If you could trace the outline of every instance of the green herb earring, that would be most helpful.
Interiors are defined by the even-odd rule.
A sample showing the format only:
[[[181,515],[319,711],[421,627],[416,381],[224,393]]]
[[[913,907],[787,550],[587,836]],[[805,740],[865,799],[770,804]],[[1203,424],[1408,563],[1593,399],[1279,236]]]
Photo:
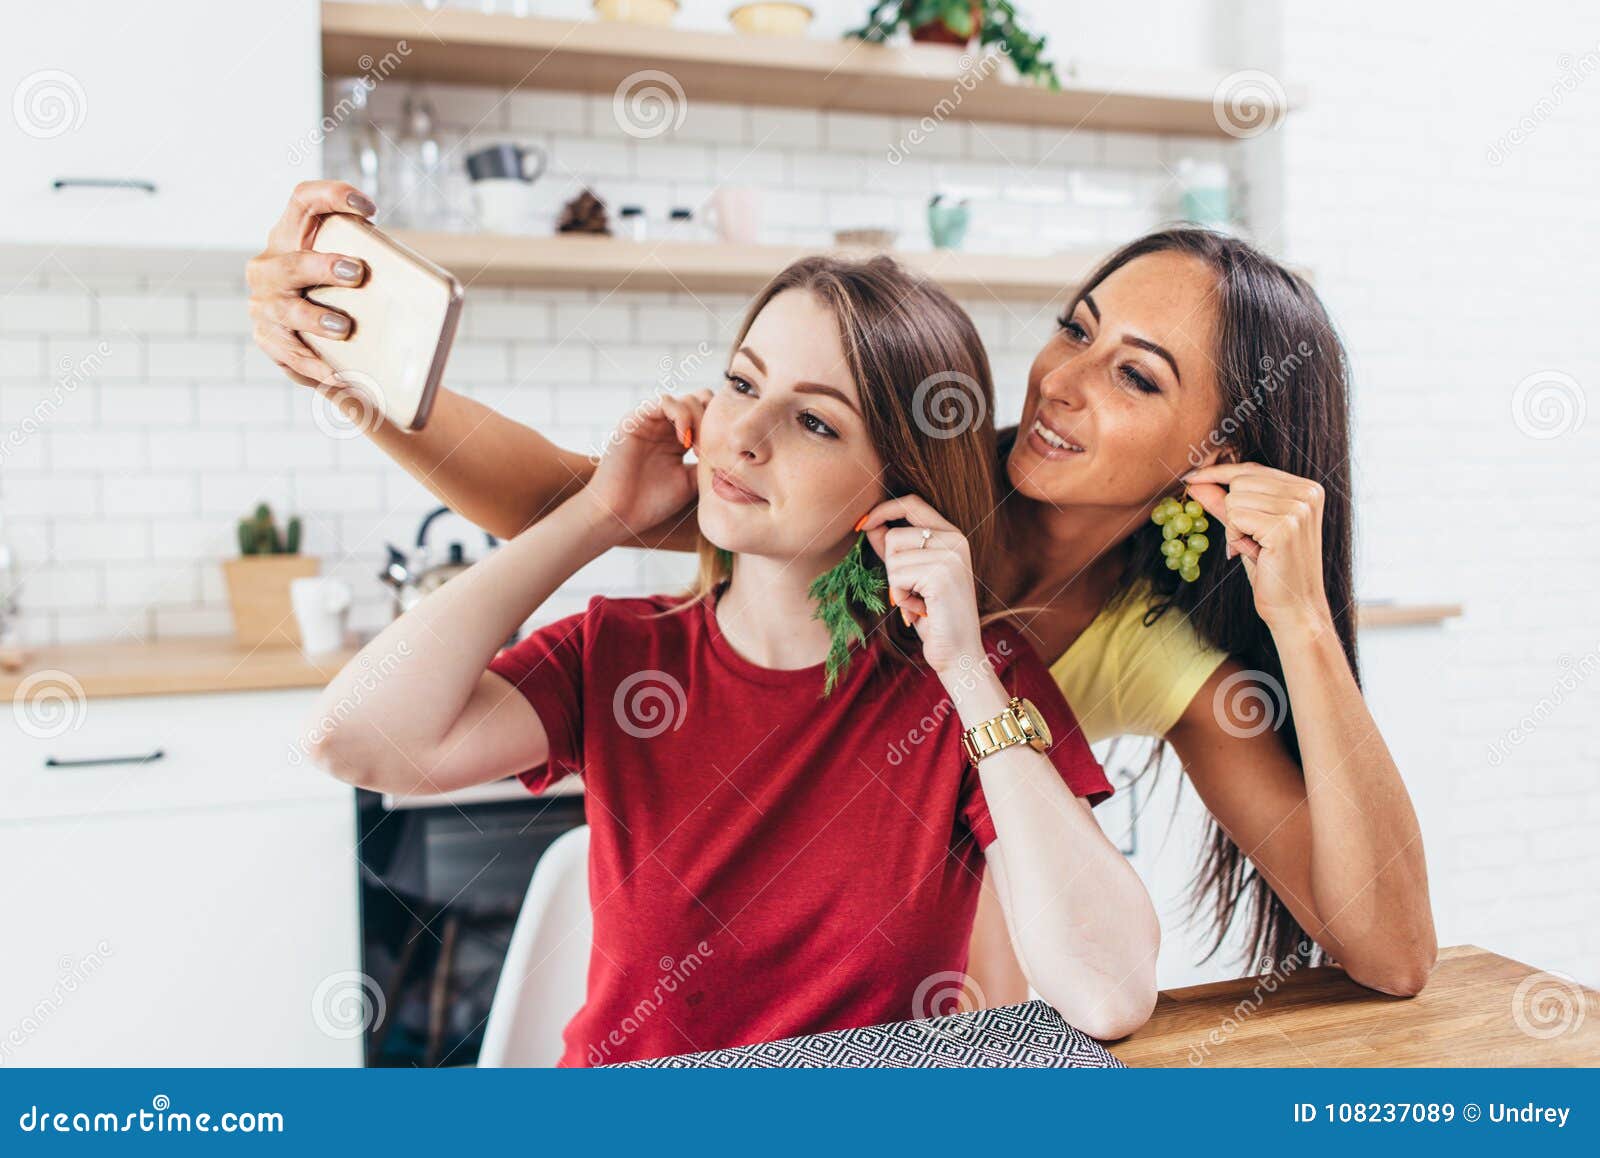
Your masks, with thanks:
[[[1158,503],[1152,514],[1152,521],[1162,529],[1163,541],[1160,548],[1168,569],[1177,571],[1185,582],[1195,582],[1199,577],[1199,560],[1211,544],[1204,532],[1210,527],[1203,506],[1192,498],[1182,502],[1169,496]]]
[[[849,666],[852,646],[865,643],[865,635],[854,612],[857,606],[872,615],[882,615],[886,609],[884,594],[887,589],[886,572],[881,564],[868,564],[863,549],[868,537],[862,533],[841,561],[811,583],[807,593],[818,602],[812,617],[825,623],[830,633],[830,644],[825,663],[826,676],[823,696],[829,695]]]

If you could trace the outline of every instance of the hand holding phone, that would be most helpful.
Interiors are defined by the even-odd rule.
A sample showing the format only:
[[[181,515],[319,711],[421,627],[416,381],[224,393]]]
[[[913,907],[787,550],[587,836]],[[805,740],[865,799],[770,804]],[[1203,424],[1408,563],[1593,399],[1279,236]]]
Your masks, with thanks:
[[[361,286],[319,286],[303,291],[309,301],[344,312],[353,320],[350,335],[340,341],[302,330],[300,337],[336,373],[336,380],[367,398],[386,420],[411,432],[424,428],[442,377],[459,319],[464,290],[452,275],[355,214],[333,213],[321,219],[312,247],[313,251],[346,254],[364,261],[369,271]]]

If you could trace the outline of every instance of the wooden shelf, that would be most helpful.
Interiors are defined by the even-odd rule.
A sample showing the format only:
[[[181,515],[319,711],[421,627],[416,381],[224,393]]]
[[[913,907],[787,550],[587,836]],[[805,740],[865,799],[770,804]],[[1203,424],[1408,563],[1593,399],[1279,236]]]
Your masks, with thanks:
[[[815,247],[776,245],[740,245],[676,241],[636,241],[592,235],[519,236],[395,231],[397,239],[453,272],[464,284],[696,292],[754,292],[792,260],[819,252]],[[1041,257],[972,254],[960,251],[895,253],[903,263],[935,279],[953,294],[973,299],[1050,300],[1062,295],[1091,270],[1099,254],[1071,252]],[[850,256],[863,256],[865,251],[832,250]]]
[[[1358,605],[1358,627],[1363,629],[1386,627],[1435,625],[1463,615],[1462,605],[1450,604],[1411,604],[1377,603]]]
[[[879,46],[841,39],[764,37],[594,21],[575,22],[444,9],[431,13],[409,6],[328,2],[322,7],[323,70],[329,76],[366,74],[392,53],[399,62],[392,74],[403,81],[431,81],[499,87],[613,93],[624,80],[647,69],[666,72],[680,85],[689,103],[697,100],[1059,127],[1225,137],[1212,108],[1222,73],[1197,70],[1180,72],[1060,65],[1060,92],[1005,79],[1002,68],[961,67],[962,53],[938,45]]]

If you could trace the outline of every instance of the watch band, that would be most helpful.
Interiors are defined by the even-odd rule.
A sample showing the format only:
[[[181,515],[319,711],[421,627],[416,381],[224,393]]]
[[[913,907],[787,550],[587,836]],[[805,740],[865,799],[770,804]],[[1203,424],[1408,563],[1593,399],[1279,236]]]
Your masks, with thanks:
[[[1003,712],[966,730],[962,736],[962,743],[968,757],[975,764],[994,753],[1016,745],[1029,742],[1030,737],[1023,729],[1022,723],[1023,713],[1021,700],[1013,696]]]

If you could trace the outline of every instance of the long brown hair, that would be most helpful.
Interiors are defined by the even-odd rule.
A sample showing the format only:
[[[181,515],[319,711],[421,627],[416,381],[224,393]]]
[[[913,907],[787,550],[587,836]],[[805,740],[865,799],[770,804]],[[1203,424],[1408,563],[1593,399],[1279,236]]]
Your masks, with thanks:
[[[883,466],[882,484],[886,496],[918,495],[967,536],[977,576],[980,610],[989,611],[987,569],[996,560],[994,515],[998,492],[998,453],[993,418],[994,392],[985,348],[969,316],[943,289],[883,256],[857,261],[822,255],[800,259],[782,270],[752,299],[729,349],[739,349],[756,317],[780,292],[806,290],[827,306],[836,318],[850,373],[857,386],[867,435]],[[690,602],[707,595],[732,576],[732,559],[700,535],[698,575],[689,595]],[[918,636],[892,613],[872,626],[889,645],[882,652],[903,657],[918,654]]]
[[[1324,490],[1322,541],[1324,583],[1337,634],[1359,682],[1354,617],[1348,363],[1344,348],[1319,298],[1303,278],[1238,238],[1196,228],[1171,228],[1141,237],[1107,257],[1078,290],[1079,298],[1127,263],[1151,253],[1178,253],[1201,260],[1215,273],[1219,327],[1215,359],[1221,399],[1216,424],[1204,443],[1191,449],[1191,466],[1199,466],[1210,449],[1230,449],[1240,461],[1255,462],[1318,482]],[[1144,620],[1147,626],[1173,611],[1185,615],[1200,637],[1251,671],[1259,707],[1266,705],[1292,758],[1300,761],[1300,750],[1279,656],[1270,630],[1256,612],[1252,589],[1239,559],[1207,558],[1198,581],[1188,584],[1163,564],[1161,528],[1146,522],[1125,543],[1127,561],[1113,604],[1148,589],[1155,594]],[[1246,953],[1268,970],[1296,955],[1321,958],[1296,919],[1213,816],[1195,884],[1194,914],[1208,907],[1215,955],[1242,913],[1246,920]],[[1166,744],[1156,743],[1145,771],[1158,767]]]

